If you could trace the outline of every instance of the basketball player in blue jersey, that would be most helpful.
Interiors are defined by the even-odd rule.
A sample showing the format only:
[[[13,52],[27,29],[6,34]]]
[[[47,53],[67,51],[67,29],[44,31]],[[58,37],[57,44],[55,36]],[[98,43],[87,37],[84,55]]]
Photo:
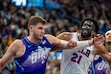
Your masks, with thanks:
[[[106,51],[106,54],[105,51],[103,50],[104,53],[103,57],[100,57],[99,55],[95,57],[94,61],[93,61],[93,64],[92,64],[92,74],[111,74],[111,30],[108,31],[105,33],[105,44],[104,43],[106,50],[108,50],[108,52]],[[102,48],[99,48],[99,50],[102,50]],[[109,52],[109,55],[108,55],[108,52]],[[104,57],[105,56],[105,57]],[[106,59],[106,60],[105,59]],[[108,59],[108,60],[107,59]],[[106,60],[107,60],[107,61]],[[108,61],[108,62],[107,62]]]
[[[100,51],[96,49],[94,49],[94,46],[87,46],[83,48],[76,48],[76,47],[70,50],[63,50],[62,55],[61,70],[61,74],[88,74],[89,66],[90,66],[92,61],[93,61],[94,56]],[[68,40],[68,41],[71,40],[78,41],[76,42],[80,41],[92,39],[94,34],[95,32],[95,34],[98,33],[99,28],[98,25],[97,21],[94,20],[94,19],[86,18],[88,19],[84,19],[81,23],[81,27],[80,25],[81,30],[80,33],[76,32],[72,33],[63,33],[57,36],[59,39]],[[99,34],[97,34],[97,36],[102,36]],[[104,40],[103,38],[103,42],[104,44]],[[53,48],[56,49],[56,48],[57,47]],[[94,39],[96,38],[95,36]],[[96,43],[95,45],[97,45]],[[59,49],[58,47],[57,49]],[[95,44],[95,41],[94,42]]]
[[[108,62],[103,58],[99,55],[96,55],[92,64],[92,69],[91,70],[93,71],[89,74],[110,74],[108,73],[110,69]]]
[[[15,70],[14,74],[45,74],[46,67],[46,63],[48,58],[48,55],[50,51],[53,46],[58,46],[62,49],[67,49],[77,46],[75,47],[82,46],[80,47],[88,46],[93,44],[93,40],[81,41],[80,43],[82,42],[82,44],[76,43],[77,42],[72,41],[66,42],[68,41],[61,40],[53,36],[48,34],[46,35],[44,35],[46,21],[41,17],[39,16],[31,16],[30,20],[29,18],[28,26],[29,32],[29,36],[27,36],[20,40],[20,39],[15,40],[9,47],[4,55],[0,60],[0,73],[4,67],[8,62],[12,58],[14,58],[16,66],[16,70]],[[104,38],[102,37],[98,37],[97,39],[96,37],[97,42],[101,42],[101,38]]]

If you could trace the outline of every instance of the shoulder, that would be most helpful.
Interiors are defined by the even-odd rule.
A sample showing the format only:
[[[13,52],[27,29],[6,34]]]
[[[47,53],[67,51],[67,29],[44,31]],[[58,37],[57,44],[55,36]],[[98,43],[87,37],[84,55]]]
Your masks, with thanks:
[[[43,36],[48,37],[52,37],[54,36],[50,34],[46,34]]]
[[[13,46],[19,47],[23,45],[23,44],[22,40],[18,39],[14,40],[14,42],[12,43],[12,47]]]
[[[49,34],[46,34],[44,35],[50,43],[56,45],[60,44],[60,42],[61,40],[54,36]]]
[[[44,35],[51,44],[56,40],[54,39],[58,39],[56,37],[50,34],[46,34]]]
[[[22,40],[16,39],[18,40],[14,40],[14,42],[8,47],[7,52],[8,53],[10,53],[10,55],[14,55],[15,57],[15,55],[18,51],[19,48],[20,50],[23,46],[23,44]]]
[[[23,43],[22,40],[18,39],[17,39],[12,43],[16,44]]]
[[[56,37],[50,34],[45,34],[44,36],[49,40],[54,38]]]

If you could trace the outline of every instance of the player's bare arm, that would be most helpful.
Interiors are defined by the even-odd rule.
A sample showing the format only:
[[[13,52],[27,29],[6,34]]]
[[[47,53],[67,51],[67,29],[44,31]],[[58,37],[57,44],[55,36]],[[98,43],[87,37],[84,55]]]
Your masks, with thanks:
[[[67,49],[75,47],[77,44],[76,42],[72,41],[68,41],[59,39],[51,35],[47,35],[49,34],[45,35],[50,42],[52,44],[53,44],[61,49]]]
[[[96,52],[100,52],[99,53],[104,59],[110,63],[111,63],[111,57],[108,52],[106,48],[104,47],[106,46],[95,45],[95,49],[99,50]]]
[[[15,40],[9,47],[6,52],[6,53],[0,60],[0,73],[1,71],[8,62],[14,57],[18,57],[22,55],[23,51],[20,52],[19,48],[20,50],[23,45],[21,40]],[[19,50],[19,51],[18,52],[18,50]]]
[[[55,36],[59,39],[69,41],[71,37],[71,33],[69,32],[64,32],[62,33],[57,36]]]

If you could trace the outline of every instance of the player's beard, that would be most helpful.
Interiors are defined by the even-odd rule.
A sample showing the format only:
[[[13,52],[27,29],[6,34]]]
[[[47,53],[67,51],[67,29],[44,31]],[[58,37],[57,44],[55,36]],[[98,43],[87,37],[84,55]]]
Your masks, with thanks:
[[[81,37],[86,40],[90,38],[91,36],[91,31],[88,31],[86,35],[82,30]]]

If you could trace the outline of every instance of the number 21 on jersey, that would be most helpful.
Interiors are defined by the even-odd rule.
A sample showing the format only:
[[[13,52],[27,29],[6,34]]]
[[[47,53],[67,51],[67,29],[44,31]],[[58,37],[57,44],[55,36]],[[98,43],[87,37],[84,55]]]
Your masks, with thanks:
[[[82,58],[82,56],[80,56],[76,53],[73,53],[73,58],[72,56],[71,61],[75,62],[75,63],[79,64]]]

